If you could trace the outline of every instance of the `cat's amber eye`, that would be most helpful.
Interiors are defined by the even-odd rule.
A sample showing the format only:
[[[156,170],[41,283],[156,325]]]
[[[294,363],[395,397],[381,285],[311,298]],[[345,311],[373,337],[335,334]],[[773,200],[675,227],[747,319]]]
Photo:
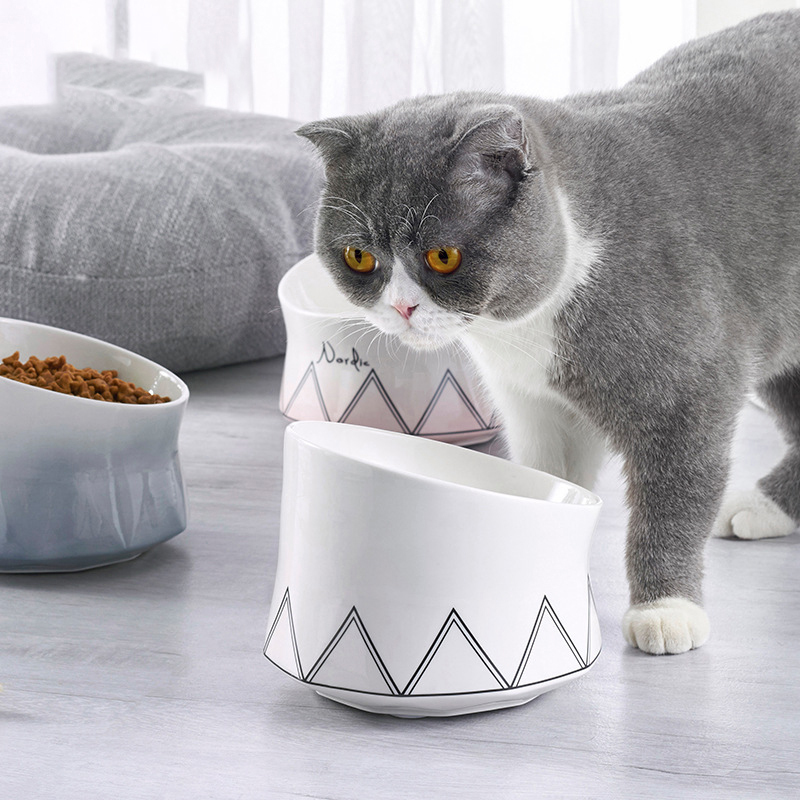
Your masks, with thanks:
[[[377,262],[373,254],[368,251],[348,246],[343,251],[343,259],[346,265],[351,269],[360,273],[368,273],[373,271],[377,267]]]
[[[447,274],[454,272],[460,266],[462,258],[460,250],[454,247],[443,247],[441,248],[428,250],[425,254],[425,258],[429,267],[438,273]]]

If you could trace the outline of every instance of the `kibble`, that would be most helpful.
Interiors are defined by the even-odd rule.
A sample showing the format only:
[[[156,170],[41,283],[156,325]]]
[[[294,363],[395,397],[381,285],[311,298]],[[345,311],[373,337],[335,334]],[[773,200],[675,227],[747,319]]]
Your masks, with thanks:
[[[68,363],[64,355],[42,359],[32,356],[23,365],[18,351],[2,359],[0,366],[0,376],[30,385],[57,392],[97,400],[130,404],[156,404],[170,402],[171,398],[160,396],[119,378],[117,370],[105,370],[100,372],[91,368],[79,369]]]

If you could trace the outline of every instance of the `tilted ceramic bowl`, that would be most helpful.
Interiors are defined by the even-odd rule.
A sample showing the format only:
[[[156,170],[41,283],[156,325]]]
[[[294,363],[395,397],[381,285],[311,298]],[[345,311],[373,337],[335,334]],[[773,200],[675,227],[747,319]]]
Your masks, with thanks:
[[[465,445],[487,441],[497,434],[497,424],[473,368],[466,356],[454,350],[417,352],[383,335],[363,320],[363,311],[349,303],[336,286],[316,255],[311,255],[292,267],[279,284],[278,295],[286,326],[287,344],[280,398],[280,411],[291,420],[328,420],[380,428]]]
[[[178,435],[189,392],[183,381],[157,364],[117,346],[73,332],[14,319],[0,318],[0,358],[19,351],[23,364],[31,355],[41,358],[64,355],[76,368],[117,369],[120,378],[172,400],[166,404],[134,405],[98,401],[50,391],[0,376],[0,419],[3,429],[0,445],[0,572],[68,571],[88,568],[129,559],[183,531],[186,525],[186,500],[178,453]]]
[[[264,653],[277,667],[327,697],[364,710],[403,716],[447,716],[518,705],[583,674],[593,665],[600,651],[600,633],[588,572],[589,542],[602,504],[599,498],[580,487],[496,457],[434,441],[374,429],[321,422],[297,422],[286,428],[279,556]]]

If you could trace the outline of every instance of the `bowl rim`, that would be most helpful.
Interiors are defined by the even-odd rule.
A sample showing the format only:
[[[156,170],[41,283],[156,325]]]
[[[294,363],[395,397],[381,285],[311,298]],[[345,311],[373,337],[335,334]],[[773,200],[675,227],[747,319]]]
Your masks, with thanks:
[[[298,275],[302,270],[315,267],[327,277],[330,278],[316,252],[312,252],[292,265],[282,277],[277,288],[277,294],[279,302],[285,315],[287,310],[297,315],[332,320],[343,320],[356,318],[364,321],[363,309],[351,303],[341,294],[341,302],[345,304],[352,313],[345,311],[339,312],[308,308],[300,304],[291,296],[290,287],[293,281],[299,280]]]
[[[285,437],[294,437],[309,446],[355,463],[365,464],[385,474],[394,474],[438,486],[445,486],[452,490],[474,493],[529,503],[543,503],[547,505],[573,509],[600,510],[604,502],[598,495],[586,488],[546,472],[512,462],[493,455],[437,440],[381,429],[322,420],[300,420],[290,423],[286,428]],[[334,425],[349,429],[358,430],[354,435],[360,435],[365,431],[374,436],[386,438],[407,439],[409,446],[432,450],[444,448],[454,448],[467,458],[476,459],[496,459],[506,464],[503,468],[529,472],[547,478],[555,484],[560,484],[577,491],[581,501],[561,501],[466,484],[418,473],[406,468],[390,467],[386,463],[370,457],[360,458],[325,445],[309,435],[314,429],[329,428]]]
[[[68,338],[87,341],[99,344],[111,351],[128,356],[135,360],[152,366],[158,371],[166,374],[177,387],[180,393],[178,397],[172,398],[167,403],[147,404],[140,404],[109,402],[99,403],[95,400],[61,392],[49,391],[49,395],[55,397],[68,398],[94,404],[97,406],[118,409],[127,408],[146,409],[160,409],[173,408],[185,405],[188,401],[190,392],[186,383],[172,371],[154,361],[126,348],[98,338],[67,329],[41,323],[16,318],[0,316],[0,325],[9,324],[14,326],[35,328],[64,335]],[[25,390],[41,390],[42,387],[34,386],[2,376],[8,383]]]

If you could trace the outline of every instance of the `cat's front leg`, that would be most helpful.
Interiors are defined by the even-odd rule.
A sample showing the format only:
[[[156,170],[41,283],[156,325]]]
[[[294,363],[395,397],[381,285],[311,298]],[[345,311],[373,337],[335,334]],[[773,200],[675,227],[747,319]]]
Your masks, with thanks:
[[[623,620],[623,633],[629,644],[651,654],[680,653],[702,646],[708,638],[710,630],[709,618],[701,605],[704,548],[718,510],[727,477],[729,441],[733,420],[705,417],[693,409],[670,421],[665,418],[657,428],[650,427],[631,439],[625,456],[630,512],[626,556],[631,605]]]
[[[517,463],[547,472],[589,489],[593,487],[606,452],[605,440],[598,431],[556,397],[544,393],[533,395],[510,390],[498,396],[506,442],[511,459]]]

